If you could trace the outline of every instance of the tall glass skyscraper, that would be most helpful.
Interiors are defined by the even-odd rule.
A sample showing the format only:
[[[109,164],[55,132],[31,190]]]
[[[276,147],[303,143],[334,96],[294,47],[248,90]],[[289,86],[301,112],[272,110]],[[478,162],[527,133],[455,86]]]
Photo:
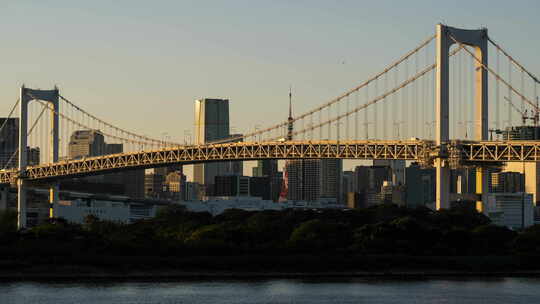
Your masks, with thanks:
[[[219,99],[203,98],[195,101],[195,144],[204,144],[219,140],[225,140],[231,137],[229,125],[229,99]],[[241,165],[236,165],[231,162],[217,162],[213,163],[194,164],[194,181],[204,186],[202,195],[213,195],[214,190],[215,176],[232,175],[241,175],[243,169]]]

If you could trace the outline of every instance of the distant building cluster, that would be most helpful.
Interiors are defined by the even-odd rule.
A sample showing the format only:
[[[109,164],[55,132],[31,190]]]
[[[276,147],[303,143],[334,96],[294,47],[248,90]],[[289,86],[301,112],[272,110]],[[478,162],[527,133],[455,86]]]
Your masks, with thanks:
[[[123,195],[135,198],[144,198],[144,170],[138,170],[133,170],[88,177],[71,179],[60,183],[60,189],[84,192],[97,193],[103,193],[115,195]],[[115,143],[107,143],[103,134],[98,130],[76,130],[70,137],[68,148],[69,153],[68,158],[74,159],[120,153],[123,153],[123,144]]]
[[[228,208],[239,208],[247,210],[279,210],[285,208],[364,208],[389,203],[412,208],[423,206],[434,209],[436,197],[436,177],[434,168],[424,168],[417,163],[400,160],[374,160],[372,165],[360,165],[349,171],[344,171],[342,159],[309,159],[284,161],[283,171],[279,171],[278,160],[259,160],[249,176],[244,175],[242,161],[227,161],[194,164],[193,180],[189,182],[180,165],[156,168],[149,170],[134,170],[60,181],[60,188],[64,197],[58,204],[56,215],[78,222],[86,215],[91,214],[104,219],[127,222],[154,215],[157,207],[173,203],[181,203],[195,211],[206,211],[217,214]],[[450,190],[452,203],[476,208],[491,218],[494,223],[517,229],[540,221],[540,163],[530,162],[519,163],[515,162],[487,168],[489,194],[484,197],[484,202],[479,208],[477,190],[477,173],[475,168],[461,168],[450,171]],[[195,100],[195,144],[242,141],[242,134],[231,134],[229,118],[229,99],[203,99]],[[107,143],[103,134],[98,130],[77,130],[70,135],[67,158],[76,159],[124,152],[123,144]],[[18,157],[13,157],[18,149],[18,118],[0,118],[0,124],[5,125],[0,136],[0,168],[17,168]],[[38,191],[29,195],[29,221],[36,223],[45,219],[48,213],[47,199]],[[523,126],[509,128],[499,132],[506,140],[540,140],[540,127]],[[40,147],[27,147],[29,165],[40,164]],[[5,196],[3,191],[0,208],[14,207],[13,194]],[[289,108],[288,138],[292,139],[293,129],[292,108]]]
[[[2,169],[17,168],[19,163],[18,154],[17,154],[19,147],[19,118],[0,118],[0,126],[4,126],[0,134],[0,170]],[[40,163],[40,151],[39,147],[27,147],[27,159],[28,165],[36,165]]]

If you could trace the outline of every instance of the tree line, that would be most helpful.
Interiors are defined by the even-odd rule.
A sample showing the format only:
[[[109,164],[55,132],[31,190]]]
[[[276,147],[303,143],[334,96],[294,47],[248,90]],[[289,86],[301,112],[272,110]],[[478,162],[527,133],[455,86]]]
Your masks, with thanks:
[[[434,211],[424,207],[412,209],[389,204],[384,204],[368,208],[349,210],[328,209],[308,210],[290,209],[279,211],[248,211],[232,209],[216,216],[203,212],[191,212],[176,204],[161,211],[155,218],[124,224],[101,220],[94,216],[87,216],[83,225],[70,223],[60,218],[52,220],[24,231],[16,231],[16,211],[4,211],[0,213],[0,257],[28,257],[88,255],[103,256],[194,256],[283,255],[303,254],[308,255],[341,254],[370,255],[441,256],[477,256],[540,255],[540,224],[521,231],[514,231],[504,227],[493,225],[487,217],[473,209],[458,206],[447,210]]]

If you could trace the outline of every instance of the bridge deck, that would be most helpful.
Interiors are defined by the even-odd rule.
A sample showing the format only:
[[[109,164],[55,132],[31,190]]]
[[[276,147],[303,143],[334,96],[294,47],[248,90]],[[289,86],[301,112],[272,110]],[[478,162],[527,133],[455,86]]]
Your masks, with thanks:
[[[191,164],[196,163],[229,160],[238,160],[242,161],[266,159],[311,159],[330,158],[353,159],[396,159],[424,161],[436,157],[446,157],[432,141],[413,140],[409,141],[367,141],[292,141],[282,142],[236,143],[209,145],[197,145],[166,148],[160,150],[115,154],[59,162],[28,167],[23,177],[30,180],[66,178],[102,174],[110,172],[134,169],[140,169],[164,166],[175,164]],[[466,141],[455,141],[447,145],[451,155],[459,158],[463,163],[472,162],[531,161],[540,161],[540,141],[510,141],[506,142],[488,141],[484,142]],[[18,178],[19,174],[17,170],[2,170],[0,174],[0,183],[5,184]]]

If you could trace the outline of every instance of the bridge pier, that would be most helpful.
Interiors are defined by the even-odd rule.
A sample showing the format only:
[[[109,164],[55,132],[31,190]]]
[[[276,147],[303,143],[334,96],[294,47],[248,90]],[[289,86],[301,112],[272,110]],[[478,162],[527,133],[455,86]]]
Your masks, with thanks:
[[[462,44],[475,47],[475,55],[482,63],[475,62],[476,73],[475,86],[475,140],[483,141],[488,139],[488,98],[487,71],[483,68],[482,64],[487,65],[488,38],[487,33],[487,29],[471,30],[467,30],[450,27],[439,23],[436,28],[436,88],[435,92],[436,98],[436,143],[439,147],[439,155],[435,162],[436,170],[436,205],[437,209],[446,208],[450,207],[449,178],[450,168],[444,165],[447,154],[448,144],[450,144],[449,129],[449,56],[450,48],[456,41]],[[482,195],[482,200],[485,200],[483,191],[487,191],[487,176],[481,169],[477,178],[481,179],[480,190],[476,192]],[[481,201],[476,204],[482,204]]]
[[[26,201],[27,195],[26,180],[24,179],[19,178],[17,182],[17,186],[18,192],[17,190],[18,198],[17,210],[18,212],[18,229],[23,229],[27,227],[27,199]]]
[[[435,160],[436,174],[436,210],[444,209],[448,209],[450,206],[450,169],[447,164],[445,160],[439,158]]]
[[[50,110],[51,132],[50,144],[51,148],[51,162],[58,162],[59,150],[59,92],[58,88],[51,90],[39,90],[29,89],[22,86],[20,92],[20,100],[19,107],[20,111],[19,124],[19,149],[18,162],[19,176],[17,181],[18,193],[18,202],[17,206],[18,214],[18,228],[23,230],[27,225],[27,197],[26,193],[27,189],[26,174],[27,161],[28,119],[28,104],[33,100],[39,100],[46,101],[48,105],[52,106]]]
[[[54,214],[54,205],[58,202],[59,198],[59,185],[56,183],[49,187],[49,218],[51,219],[55,217]]]
[[[480,197],[480,201],[476,201],[476,210],[482,213],[485,211],[487,204],[488,185],[489,172],[487,168],[481,167],[476,167],[476,192]]]

